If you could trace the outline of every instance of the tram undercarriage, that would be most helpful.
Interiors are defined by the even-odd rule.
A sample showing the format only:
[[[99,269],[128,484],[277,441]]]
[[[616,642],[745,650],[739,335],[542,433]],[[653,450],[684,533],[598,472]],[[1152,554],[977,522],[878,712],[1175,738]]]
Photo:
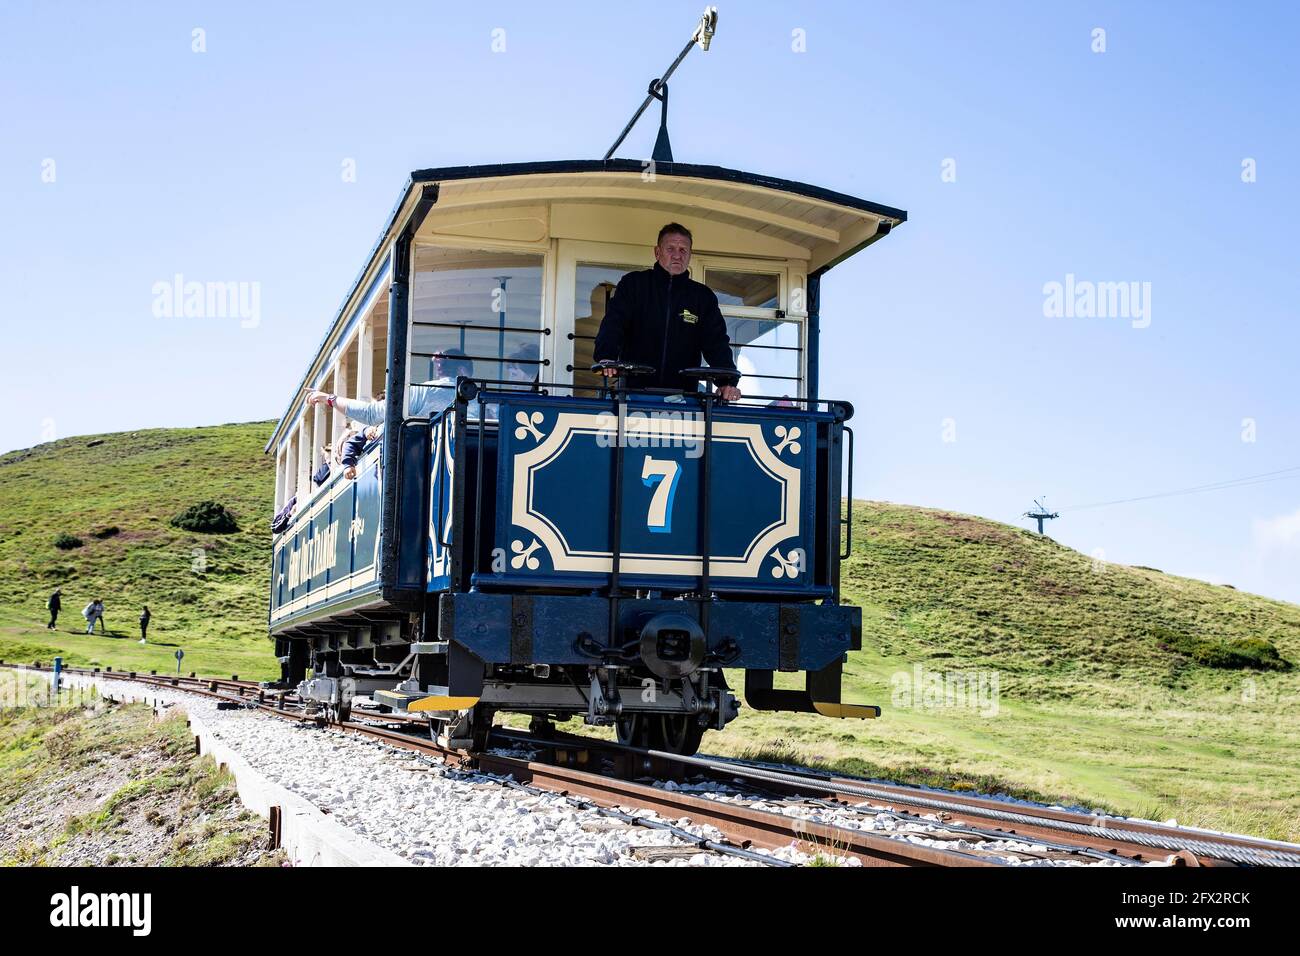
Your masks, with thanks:
[[[620,743],[680,753],[694,753],[706,729],[721,729],[739,714],[739,702],[731,691],[721,667],[699,667],[688,673],[653,673],[651,666],[661,671],[682,670],[688,658],[672,659],[673,655],[690,653],[677,635],[667,635],[650,647],[650,663],[552,664],[484,664],[451,641],[403,641],[403,623],[340,628],[339,632],[308,637],[279,639],[285,685],[333,721],[347,721],[355,705],[378,714],[395,712],[428,717],[431,733],[452,746],[483,747],[496,713],[530,714],[532,731],[544,735],[554,732],[555,725],[579,716],[591,726],[614,726]]]

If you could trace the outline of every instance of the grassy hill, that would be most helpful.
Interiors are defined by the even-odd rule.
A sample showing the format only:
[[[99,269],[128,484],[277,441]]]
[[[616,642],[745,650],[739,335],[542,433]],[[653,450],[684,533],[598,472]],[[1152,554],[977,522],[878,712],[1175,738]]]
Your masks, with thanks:
[[[855,511],[853,554],[844,577],[846,597],[864,608],[864,649],[847,664],[847,699],[882,704],[883,719],[827,729],[810,718],[755,714],[747,733],[850,768],[893,773],[942,785],[1005,786],[1011,791],[1214,828],[1233,829],[1284,839],[1300,840],[1300,667],[1300,607],[1145,568],[1099,563],[1046,537],[983,519],[893,504],[858,502]],[[997,686],[996,707],[931,691],[934,681],[966,678]]]
[[[26,661],[61,651],[69,664],[173,671],[176,646],[184,647],[184,670],[269,677],[279,673],[265,635],[274,462],[261,452],[271,427],[268,422],[202,428],[154,430],[65,439],[0,456],[0,658]],[[171,526],[171,518],[204,499],[220,502],[235,516],[239,530],[230,534],[200,534]],[[111,639],[86,636],[81,610],[94,597],[102,598]],[[56,585],[63,588],[63,609],[56,632],[46,631],[45,601]],[[151,609],[150,645],[140,646],[137,619],[144,604]],[[54,544],[59,534],[74,537],[83,544],[63,551]]]
[[[1300,607],[1148,569],[1100,563],[1044,537],[988,520],[895,504],[857,502],[852,556],[845,570],[845,598],[863,607],[864,649],[846,667],[846,699],[881,704],[886,714],[878,721],[833,722],[814,716],[744,712],[725,734],[708,734],[704,747],[715,752],[764,753],[949,786],[988,788],[1289,839],[1300,836],[1300,666]],[[146,431],[64,440],[0,457],[0,658],[28,660],[61,652],[70,663],[170,670],[176,644],[185,648],[184,670],[258,677],[276,673],[265,631],[273,462],[261,453],[269,422],[195,429]],[[201,500],[216,500],[233,512],[240,530],[228,535],[194,534],[169,525],[172,516]],[[105,601],[111,638],[85,636],[79,611],[98,592]],[[56,583],[64,587],[65,607],[58,632],[45,631],[44,600]],[[149,646],[137,645],[135,621],[143,602],[153,611]],[[53,544],[60,533],[81,538],[83,546],[62,551]]]

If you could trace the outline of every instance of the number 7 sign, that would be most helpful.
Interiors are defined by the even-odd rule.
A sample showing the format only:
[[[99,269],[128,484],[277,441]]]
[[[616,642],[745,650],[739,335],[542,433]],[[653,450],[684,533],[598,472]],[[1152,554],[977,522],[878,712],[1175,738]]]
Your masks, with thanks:
[[[644,485],[655,489],[650,502],[647,519],[647,530],[656,533],[670,533],[672,507],[680,471],[678,462],[671,460],[658,460],[647,455],[643,462],[641,477]]]

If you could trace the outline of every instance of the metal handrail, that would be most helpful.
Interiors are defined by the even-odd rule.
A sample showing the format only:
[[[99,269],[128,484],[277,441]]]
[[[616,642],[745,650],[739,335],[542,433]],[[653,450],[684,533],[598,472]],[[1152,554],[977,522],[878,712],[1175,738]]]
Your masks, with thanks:
[[[840,560],[846,560],[850,556],[852,544],[853,498],[852,496],[854,464],[853,458],[854,436],[853,429],[846,424],[842,427],[848,436],[847,458],[848,466],[847,494],[845,498],[847,503],[847,522],[841,520],[841,524],[847,524],[847,533],[845,539],[844,551],[840,556]]]
[[[759,409],[771,409],[783,407],[778,405],[754,406],[745,403],[753,401],[784,402],[804,406],[820,404],[827,405],[826,413],[832,413],[832,409],[839,408],[842,420],[846,421],[853,417],[854,407],[849,401],[817,398],[765,395],[744,395],[739,401],[722,403],[729,407],[739,407]],[[529,392],[550,394],[539,390],[548,388],[591,391],[601,390],[604,386],[600,384],[582,385],[566,382],[535,381],[523,387],[518,382],[461,375],[457,380],[472,384],[476,390],[481,387],[495,385],[514,386],[494,393],[509,395]],[[644,397],[659,398],[679,396],[703,401],[704,393],[690,390],[635,388],[625,388],[625,393],[630,397]],[[819,409],[811,408],[807,411],[819,413]]]
[[[435,525],[438,543],[445,548],[450,546],[446,540],[443,518],[443,509],[441,505],[441,495],[437,500],[432,502],[431,506],[435,508]],[[442,433],[439,453],[443,456],[447,456],[447,449],[449,416],[445,413],[449,410],[443,409],[438,425]],[[434,466],[437,470],[442,467],[442,462],[438,461]]]

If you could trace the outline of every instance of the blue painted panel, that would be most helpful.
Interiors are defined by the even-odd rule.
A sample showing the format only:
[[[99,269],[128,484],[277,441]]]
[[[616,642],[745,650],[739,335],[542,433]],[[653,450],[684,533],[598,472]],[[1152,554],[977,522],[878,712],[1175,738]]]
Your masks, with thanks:
[[[355,521],[352,545],[352,575],[363,576],[372,569],[376,570],[382,518],[382,492],[381,461],[382,443],[372,449],[358,462],[358,474],[354,483],[355,503],[354,511]]]
[[[475,592],[449,592],[440,596],[440,639],[447,633],[484,662],[510,662],[511,600],[509,595],[492,595]],[[446,626],[450,615],[451,627]]]
[[[291,549],[285,546],[283,539],[274,549],[273,555],[270,612],[272,617],[285,601],[288,593],[287,578],[287,556]]]
[[[379,587],[376,560],[380,538],[382,487],[379,464],[383,446],[379,443],[362,456],[355,481],[336,474],[298,516],[273,549],[270,620],[273,628],[291,620],[308,618],[334,604]]]
[[[309,574],[303,570],[309,551],[312,527],[310,521],[302,520],[295,529],[292,550],[289,556],[289,582],[291,590],[291,598],[296,601],[309,593]]]
[[[328,582],[332,583],[350,575],[352,568],[352,539],[354,527],[355,483],[346,481],[342,486],[342,490],[331,501],[330,510],[333,541],[333,560],[327,575]]]
[[[618,425],[610,402],[503,392],[499,402],[501,426],[496,486],[497,546],[507,557],[503,571],[476,574],[475,585],[566,586],[599,587],[607,581],[611,564],[613,463]],[[801,409],[740,407],[719,410],[714,417],[710,489],[711,583],[715,591],[755,591],[809,594],[822,592],[813,586],[811,554],[815,545],[816,427],[827,415]],[[637,399],[626,418],[622,492],[623,505],[620,572],[629,587],[691,588],[701,574],[702,456],[703,417],[697,406]]]
[[[452,506],[455,475],[455,410],[450,408],[442,417],[433,421],[431,428],[430,457],[430,504],[429,508],[427,590],[432,591],[444,590],[450,587],[451,558],[453,537],[452,518]]]
[[[608,647],[608,601],[599,597],[537,595],[530,597],[532,662],[558,664],[592,663],[592,659],[577,650],[580,634]],[[714,651],[733,641],[741,655],[727,666],[776,670],[780,660],[780,603],[717,600],[710,605],[708,647]],[[444,621],[451,620],[450,636],[485,662],[510,662],[511,595],[471,592],[446,594],[442,597]],[[860,609],[843,605],[797,604],[796,661],[799,670],[821,670],[851,648],[854,632],[860,629]],[[680,613],[698,619],[698,604],[689,601],[631,600],[619,604],[619,630],[624,634],[635,634],[654,613]]]
[[[339,533],[338,522],[332,519],[331,507],[327,505],[320,510],[312,520],[312,526],[307,570],[303,572],[309,576],[309,587],[312,592],[323,591],[328,583],[330,571],[333,567],[337,555],[336,544]]]

